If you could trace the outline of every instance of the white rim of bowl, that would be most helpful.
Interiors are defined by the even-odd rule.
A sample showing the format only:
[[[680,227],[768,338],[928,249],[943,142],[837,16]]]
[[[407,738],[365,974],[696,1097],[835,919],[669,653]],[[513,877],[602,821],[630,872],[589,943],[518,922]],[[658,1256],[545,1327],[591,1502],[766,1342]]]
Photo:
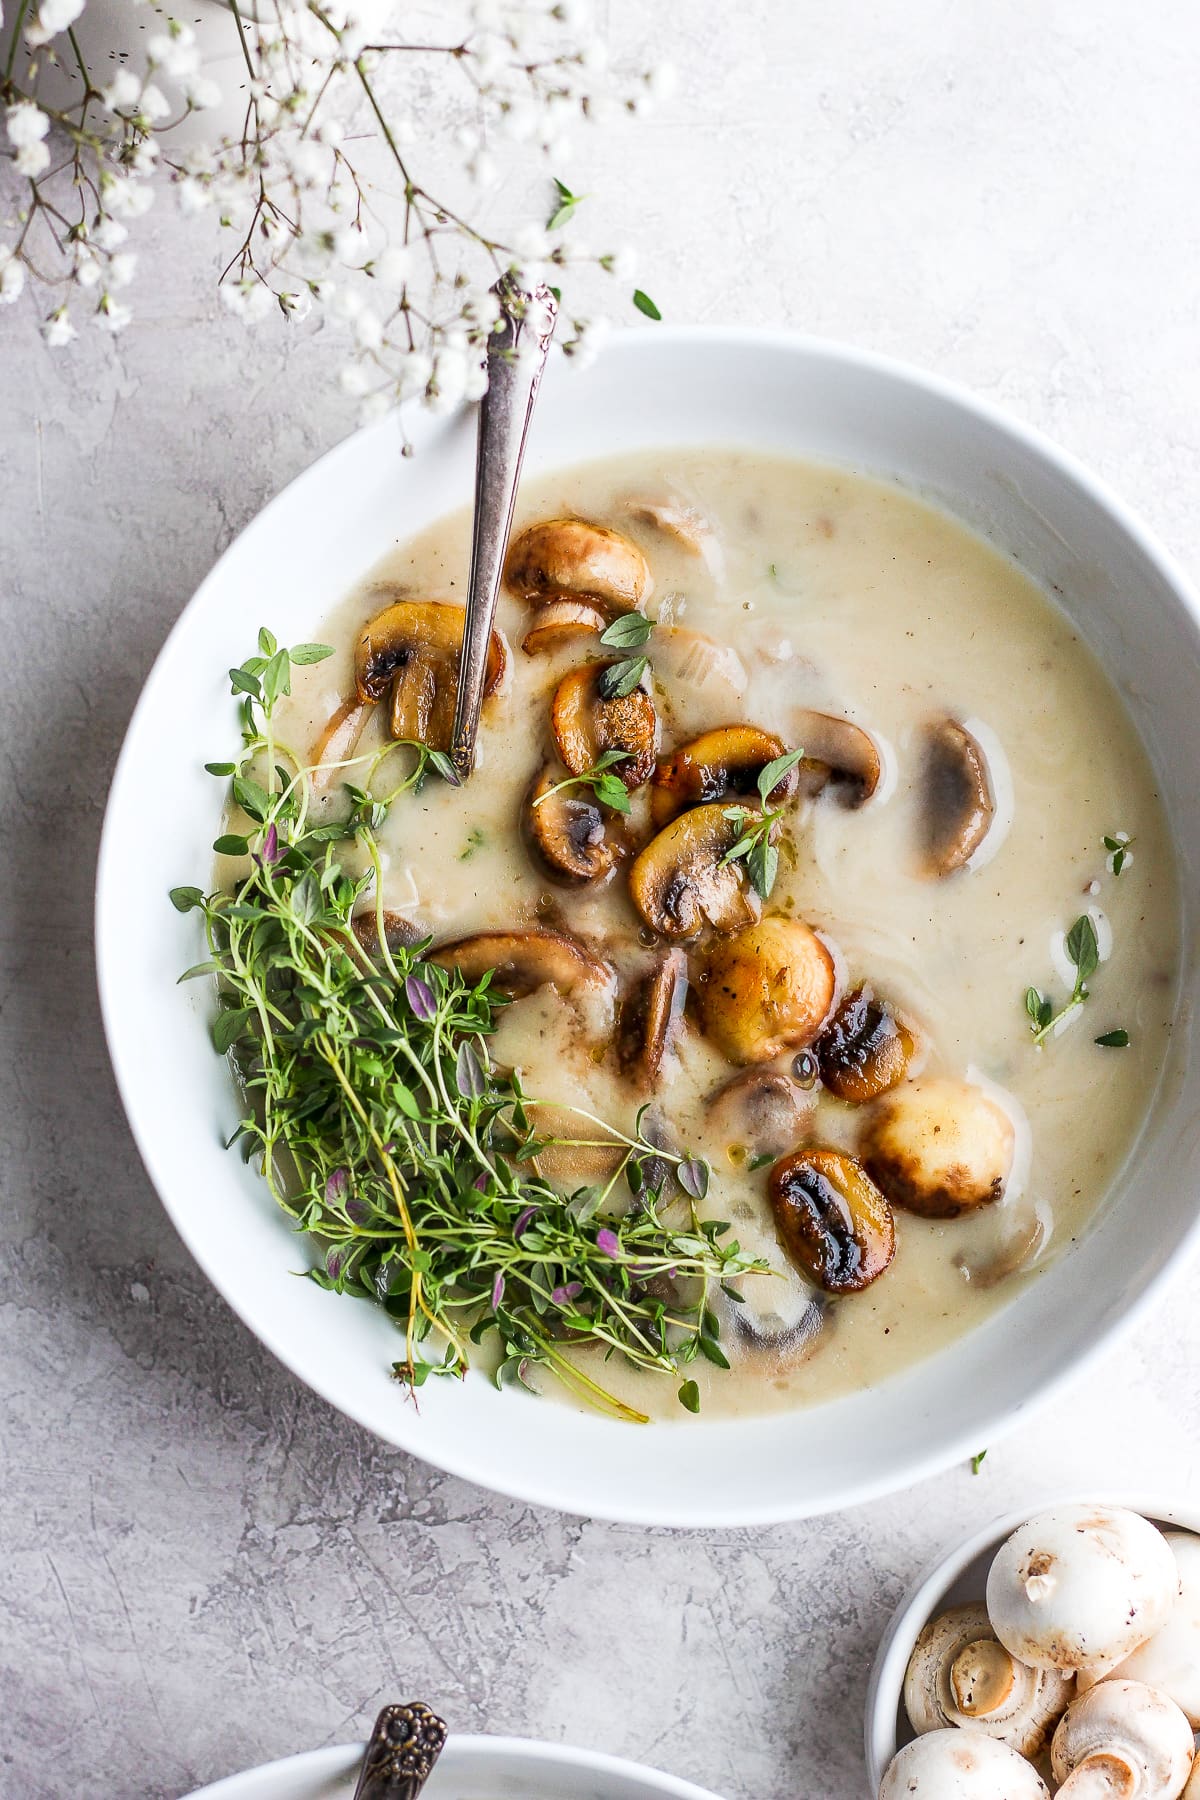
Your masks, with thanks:
[[[169,1201],[170,1176],[136,1114],[136,1072],[123,1066],[114,1051],[113,1017],[120,976],[117,957],[106,952],[109,924],[106,896],[113,885],[112,815],[132,754],[132,743],[148,691],[175,638],[236,543],[263,522],[293,485],[333,466],[358,440],[386,434],[395,427],[387,419],[352,433],[320,457],[260,509],[217,560],[173,625],[147,676],[129,722],[110,785],[98,853],[94,920],[97,978],[103,1028],[116,1083],[136,1147],[157,1194],[189,1252],[228,1305],[270,1353],[330,1405],[379,1438],[449,1473],[504,1496],[574,1514],[625,1523],[683,1529],[707,1529],[781,1523],[816,1514],[812,1508],[746,1504],[734,1510],[701,1506],[683,1523],[670,1509],[612,1506],[580,1512],[576,1497],[558,1493],[552,1470],[538,1495],[506,1479],[502,1470],[477,1467],[468,1449],[431,1456],[404,1431],[382,1434],[360,1409],[336,1396],[328,1385],[298,1373],[277,1334],[255,1322],[226,1293],[217,1266],[198,1249],[186,1224]],[[976,414],[998,432],[1047,461],[1113,517],[1176,596],[1200,633],[1200,598],[1183,569],[1138,515],[1071,453],[997,405],[946,379],[887,355],[800,333],[747,327],[635,327],[613,334],[611,351],[653,354],[655,346],[690,344],[724,347],[759,347],[876,373]],[[1160,1295],[1180,1277],[1200,1247],[1200,1207],[1177,1252],[1119,1318],[1094,1328],[1092,1340],[1071,1365],[1045,1382],[1017,1406],[983,1417],[939,1452],[916,1456],[882,1474],[847,1484],[832,1510],[843,1511],[923,1481],[968,1458],[979,1441],[999,1442],[1025,1418],[1049,1404],[1137,1328]],[[441,425],[411,403],[403,410],[415,444]]]
[[[1004,1513],[926,1565],[905,1593],[893,1613],[875,1655],[869,1676],[865,1712],[864,1743],[867,1777],[874,1800],[884,1771],[900,1746],[896,1726],[902,1702],[904,1678],[912,1648],[923,1626],[938,1613],[949,1589],[982,1554],[997,1548],[1019,1527],[1040,1512],[1065,1505],[1114,1506],[1140,1514],[1151,1522],[1167,1524],[1200,1534],[1200,1498],[1182,1496],[1171,1499],[1159,1494],[1102,1491],[1049,1496],[1032,1500],[1025,1508]]]
[[[451,1733],[443,1756],[452,1751],[455,1766],[462,1759],[464,1778],[475,1779],[475,1764],[485,1768],[498,1760],[534,1759],[569,1772],[636,1781],[673,1800],[721,1800],[715,1793],[657,1768],[607,1753],[539,1740],[500,1735]],[[294,1771],[297,1776],[319,1776],[326,1780],[335,1778],[345,1769],[346,1780],[355,1774],[366,1744],[361,1741],[300,1753],[223,1777],[192,1793],[189,1800],[224,1800],[223,1790],[232,1795],[238,1786],[254,1777]]]

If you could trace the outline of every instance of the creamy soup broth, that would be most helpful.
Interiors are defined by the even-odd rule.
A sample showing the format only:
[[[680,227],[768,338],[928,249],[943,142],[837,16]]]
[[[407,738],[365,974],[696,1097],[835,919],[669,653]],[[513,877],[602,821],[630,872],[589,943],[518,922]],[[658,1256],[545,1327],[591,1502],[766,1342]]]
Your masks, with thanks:
[[[1150,765],[1112,685],[1070,624],[1017,564],[946,515],[892,484],[781,458],[715,449],[641,453],[574,468],[522,486],[515,528],[566,513],[615,527],[641,545],[652,569],[650,656],[665,750],[708,728],[745,720],[796,745],[799,708],[846,715],[878,737],[885,774],[872,800],[849,811],[825,793],[790,812],[777,883],[764,910],[805,919],[835,946],[842,983],[865,979],[920,1024],[926,1072],[966,1075],[1003,1090],[1019,1131],[1005,1197],[953,1222],[897,1214],[893,1266],[866,1291],[826,1301],[819,1333],[801,1353],[744,1345],[729,1320],[722,1338],[733,1369],[694,1365],[706,1415],[808,1404],[871,1385],[967,1332],[1071,1246],[1131,1151],[1155,1087],[1173,1011],[1178,915],[1172,855]],[[565,669],[603,653],[595,642],[533,657],[520,649],[531,609],[505,592],[497,619],[511,652],[503,689],[486,703],[477,773],[457,792],[436,779],[396,804],[382,829],[386,904],[438,939],[491,927],[564,926],[630,973],[648,962],[622,868],[603,888],[556,888],[530,860],[516,824],[533,775],[552,757],[548,702]],[[703,1210],[733,1222],[739,1239],[784,1274],[741,1284],[763,1313],[794,1317],[808,1289],[780,1250],[765,1194],[766,1176],[710,1126],[711,1096],[735,1071],[694,1026],[687,1027],[653,1097],[678,1145],[710,1158],[714,1177]],[[310,752],[329,716],[353,689],[353,645],[367,619],[395,596],[464,598],[471,522],[464,509],[401,544],[323,625],[336,656],[298,674],[279,726],[280,739]],[[609,1021],[586,1018],[548,989],[509,1008],[492,1047],[538,1098],[576,1102],[629,1130],[642,1099],[618,1069]],[[948,714],[966,723],[989,754],[997,819],[970,867],[940,881],[920,870],[920,743],[930,719]],[[1070,988],[1051,943],[1085,907],[1096,908],[1104,960],[1074,1026],[1037,1050],[1022,999],[1030,983],[1063,1000]],[[681,1417],[670,1379],[626,1369],[615,1358],[602,1369],[605,1385],[650,1413]],[[809,1139],[853,1151],[861,1123],[858,1108],[822,1095]],[[636,513],[641,501],[685,507],[708,523],[698,553]],[[1101,839],[1119,830],[1133,835],[1127,868],[1114,878]],[[1119,1026],[1131,1034],[1128,1049],[1098,1049],[1093,1038]],[[383,706],[357,750],[382,742]]]

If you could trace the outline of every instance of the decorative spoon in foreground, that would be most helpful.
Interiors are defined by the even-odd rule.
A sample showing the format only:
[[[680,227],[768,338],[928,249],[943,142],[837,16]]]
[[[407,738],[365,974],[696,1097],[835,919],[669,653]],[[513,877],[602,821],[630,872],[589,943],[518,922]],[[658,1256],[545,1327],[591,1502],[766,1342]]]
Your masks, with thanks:
[[[479,412],[472,554],[455,715],[450,755],[459,780],[466,780],[473,769],[490,640],[526,440],[557,317],[557,301],[545,284],[527,290],[506,275],[493,288],[502,310],[502,320],[489,339],[487,354],[488,385]]]
[[[424,1702],[386,1705],[379,1713],[365,1751],[353,1800],[415,1800],[430,1775],[447,1739],[447,1726]]]

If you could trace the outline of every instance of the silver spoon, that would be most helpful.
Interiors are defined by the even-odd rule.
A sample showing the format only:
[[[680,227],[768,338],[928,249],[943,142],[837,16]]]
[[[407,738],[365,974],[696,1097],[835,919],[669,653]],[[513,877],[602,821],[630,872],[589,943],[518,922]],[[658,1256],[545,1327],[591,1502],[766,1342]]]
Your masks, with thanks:
[[[468,778],[474,765],[489,646],[528,431],[557,318],[557,302],[547,286],[524,289],[509,275],[493,287],[502,309],[502,323],[490,337],[487,352],[488,387],[481,404],[478,427],[473,544],[455,714],[450,756],[460,782]]]
[[[447,1729],[443,1721],[422,1701],[385,1706],[379,1714],[366,1747],[353,1800],[414,1800],[428,1779],[446,1741]]]

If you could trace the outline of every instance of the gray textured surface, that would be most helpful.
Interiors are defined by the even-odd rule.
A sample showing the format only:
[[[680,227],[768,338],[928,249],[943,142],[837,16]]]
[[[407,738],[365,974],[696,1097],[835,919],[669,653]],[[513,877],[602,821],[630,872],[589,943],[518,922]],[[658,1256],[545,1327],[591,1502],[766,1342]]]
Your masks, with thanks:
[[[68,353],[44,353],[25,306],[0,312],[0,591],[4,610],[0,1028],[4,1371],[0,1794],[174,1796],[222,1773],[296,1749],[356,1736],[382,1698],[421,1691],[457,1725],[565,1738],[650,1760],[744,1800],[861,1800],[860,1715],[869,1659],[899,1590],[944,1539],[1055,1485],[1200,1485],[1199,1319],[1189,1281],[1095,1376],[968,1471],[834,1520],[754,1533],[665,1534],[569,1521],[492,1499],[379,1446],[296,1387],[207,1289],[159,1211],[124,1129],[99,1036],[89,945],[92,868],[106,785],[128,711],[168,625],[219,551],[268,496],[346,429],[328,336],[266,327],[253,340],[215,309],[201,236],[165,211],[150,221],[156,255],[137,286],[138,326],[115,345],[91,333]],[[614,0],[608,26],[618,49],[650,27],[685,77],[680,102],[636,133],[581,146],[574,183],[600,195],[588,236],[639,236],[644,283],[671,319],[784,322],[895,352],[958,377],[1042,425],[1117,483],[1194,569],[1200,564],[1196,66],[1200,29],[1191,0],[1128,9],[1120,0],[1004,0],[1004,4],[673,0],[654,9]]]

